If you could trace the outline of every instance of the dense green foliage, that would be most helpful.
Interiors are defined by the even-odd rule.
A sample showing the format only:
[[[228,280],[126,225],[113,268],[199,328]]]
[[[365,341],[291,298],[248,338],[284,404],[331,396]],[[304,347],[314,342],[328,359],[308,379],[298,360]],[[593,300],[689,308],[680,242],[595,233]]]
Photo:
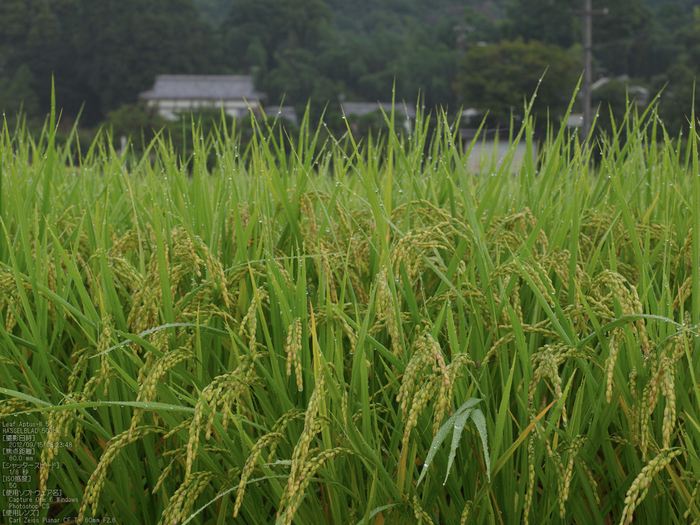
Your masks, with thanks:
[[[521,118],[523,103],[532,93],[537,92],[537,99],[532,109],[534,113],[545,117],[549,111],[551,117],[558,119],[567,111],[569,98],[563,95],[574,91],[580,76],[580,57],[568,53],[558,46],[545,44],[535,40],[525,44],[521,38],[513,42],[505,41],[499,44],[473,47],[465,56],[458,81],[459,90],[470,103],[483,114],[488,113],[489,121],[505,127],[514,113]]]
[[[84,106],[80,124],[93,127],[122,105],[135,103],[138,93],[150,88],[157,73],[254,74],[258,90],[268,93],[271,105],[292,104],[301,115],[310,100],[312,117],[316,122],[325,108],[329,121],[340,120],[338,100],[359,101],[390,100],[393,88],[396,99],[415,103],[420,92],[427,108],[477,107],[495,116],[508,115],[510,108],[532,93],[532,77],[540,78],[546,66],[552,71],[567,70],[562,81],[556,74],[547,75],[541,88],[541,102],[532,110],[541,131],[547,127],[547,105],[551,102],[554,118],[571,91],[568,73],[572,57],[581,56],[582,19],[569,10],[582,8],[581,0],[459,0],[385,0],[381,1],[291,0],[183,0],[172,1],[10,0],[0,3],[0,105],[11,119],[22,106],[32,128],[40,128],[48,111],[51,74],[55,75],[58,104],[64,113],[63,123],[72,122]],[[646,86],[655,94],[664,88],[658,113],[671,130],[686,125],[693,83],[700,61],[700,12],[691,1],[593,0],[595,10],[606,6],[610,11],[593,19],[595,75],[631,77],[630,83]],[[533,69],[521,78],[495,65],[484,69],[479,59],[490,53],[505,61],[528,57]],[[515,95],[506,97],[474,97],[473,87],[463,79],[475,76],[484,84]],[[616,113],[624,112],[624,105],[598,94],[604,113],[610,103]],[[559,47],[556,53],[536,42]],[[521,38],[528,51],[517,43]]]
[[[75,118],[84,105],[82,117],[85,124],[94,125],[104,118],[107,113],[125,103],[135,102],[138,93],[151,87],[157,73],[204,73],[217,71],[217,45],[209,26],[201,21],[191,0],[107,0],[99,2],[72,0],[14,0],[0,3],[0,78],[6,77],[16,84],[20,82],[25,96],[39,101],[38,107],[25,102],[25,107],[46,114],[50,108],[50,90],[52,75],[55,80],[57,101],[67,117]],[[11,117],[20,107],[15,97],[4,98],[0,83],[0,102]]]
[[[525,111],[524,126],[514,131],[509,155],[476,175],[465,168],[466,153],[445,117],[433,136],[421,116],[411,135],[398,132],[390,114],[384,137],[357,146],[352,135],[322,140],[306,119],[293,146],[279,132],[250,122],[251,141],[243,148],[236,122],[192,138],[193,154],[181,163],[165,140],[157,139],[140,162],[128,162],[99,139],[74,163],[73,140],[56,148],[53,118],[40,142],[4,127],[0,145],[0,422],[41,423],[41,466],[27,485],[41,493],[40,518],[112,517],[123,523],[395,523],[682,523],[700,519],[700,390],[697,379],[700,356],[700,171],[695,128],[687,155],[681,157],[654,114],[617,123],[627,133],[600,145],[600,168],[565,128],[553,130],[534,154],[531,119]],[[519,141],[526,145],[521,167],[511,165]],[[211,171],[204,161],[212,151],[218,162]]]

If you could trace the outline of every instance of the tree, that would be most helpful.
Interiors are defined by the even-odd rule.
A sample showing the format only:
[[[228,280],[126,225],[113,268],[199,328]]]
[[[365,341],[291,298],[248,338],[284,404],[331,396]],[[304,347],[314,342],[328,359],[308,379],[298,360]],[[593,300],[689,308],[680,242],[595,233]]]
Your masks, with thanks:
[[[666,129],[670,136],[677,136],[682,128],[686,137],[693,106],[700,107],[700,91],[696,87],[697,71],[683,64],[676,64],[669,69],[667,74],[657,80],[654,86],[658,91],[664,83],[666,88],[662,91],[659,107],[659,115]]]
[[[571,47],[579,38],[574,29],[575,19],[569,10],[582,7],[582,2],[575,0],[516,0],[506,6],[507,18],[502,22],[501,27],[504,36],[511,40],[522,38],[526,41],[537,40],[567,48]]]
[[[417,27],[405,34],[401,51],[394,61],[396,73],[397,100],[403,100],[414,106],[420,92],[425,104],[429,109],[438,106],[446,107],[457,102],[452,86],[457,77],[459,53],[456,47],[456,40],[453,28],[458,20],[446,20],[447,24],[437,24],[431,28]]]
[[[482,46],[474,46],[464,55],[456,87],[466,107],[475,107],[483,113],[488,112],[490,121],[498,125],[507,125],[511,113],[522,116],[523,103],[537,90],[537,96],[532,111],[541,116],[540,123],[548,113],[553,117],[560,116],[568,105],[581,72],[580,59],[557,46],[545,44],[535,40],[526,43],[521,39]]]
[[[642,76],[646,78],[653,78],[666,72],[672,64],[676,63],[683,52],[682,45],[675,41],[674,36],[687,22],[688,18],[686,13],[682,6],[674,3],[664,5],[657,10],[653,19],[653,30],[645,41],[647,51],[644,62],[645,67]]]
[[[302,48],[311,50],[315,49],[325,26],[330,25],[331,19],[331,12],[327,5],[320,0],[234,0],[227,17],[221,27],[222,40],[229,66],[236,71],[247,72],[254,66],[263,67],[267,70],[273,70],[278,64],[278,53],[284,50]],[[258,47],[251,52],[251,46]]]
[[[81,0],[79,8],[75,11],[72,27],[82,28],[73,34],[77,74],[86,89],[93,93],[97,101],[97,107],[86,107],[89,117],[99,118],[109,110],[119,107],[123,103],[135,101],[138,93],[151,87],[156,74],[205,73],[216,71],[217,57],[213,49],[217,49],[210,28],[201,20],[191,0],[103,0],[99,2]]]
[[[139,92],[148,89],[157,73],[205,73],[215,71],[217,46],[210,28],[201,20],[191,0],[46,0],[14,0],[0,3],[0,75],[5,78],[14,76],[23,65],[30,69],[32,90],[39,95],[39,108],[48,111],[51,77],[55,77],[57,105],[71,115],[76,115],[84,104],[83,123],[94,124],[103,118],[107,112],[127,102],[134,102]]]
[[[650,43],[653,30],[653,12],[640,0],[618,0],[612,1],[598,0],[593,4],[599,9],[606,6],[608,13],[602,16],[596,16],[593,25],[593,53],[600,66],[607,76],[617,76],[625,74],[631,77],[638,77],[646,75],[646,63],[648,54],[651,50]]]
[[[14,113],[22,107],[23,112],[33,117],[39,110],[37,80],[53,61],[64,45],[61,41],[58,21],[56,13],[65,7],[66,2],[61,0],[51,5],[46,0],[8,0],[0,4],[0,105],[7,113]],[[46,82],[45,89],[50,91],[50,82]]]
[[[230,0],[194,0],[195,5],[205,20],[214,27],[218,27],[226,17],[230,8]]]
[[[38,111],[38,98],[31,86],[33,81],[33,75],[27,65],[21,65],[13,77],[4,78],[0,79],[0,111],[3,111],[8,117],[13,116],[21,111],[25,114],[30,115],[35,115]]]
[[[645,75],[647,54],[653,50],[650,44],[653,30],[653,12],[644,4],[644,0],[592,0],[593,10],[607,9],[607,14],[593,17],[593,53],[599,67],[609,76],[616,76],[626,74],[632,77]],[[514,0],[506,9],[507,17],[501,24],[502,33],[510,40],[521,37],[526,41],[537,40],[567,48],[579,43],[582,38],[582,24],[580,16],[571,11],[583,8],[583,0]]]
[[[501,40],[501,28],[499,28],[495,20],[483,12],[473,7],[468,7],[464,9],[464,19],[460,26],[453,26],[453,30],[464,31],[463,37],[464,41],[463,45],[468,43],[473,44],[484,42],[497,42]]]
[[[700,62],[700,7],[696,6],[693,11],[693,15],[687,24],[678,29],[674,37],[675,42],[677,43],[682,51],[677,62],[687,65],[689,67],[697,67]]]
[[[233,0],[229,14],[220,29],[227,66],[235,72],[255,74],[256,88],[267,93],[271,104],[283,103],[294,105],[298,112],[303,112],[308,101],[312,99],[312,118],[318,118],[329,100],[336,100],[342,88],[338,81],[330,79],[322,70],[323,63],[338,72],[343,70],[343,60],[330,63],[327,54],[339,49],[337,35],[331,25],[332,14],[328,6],[321,0]]]

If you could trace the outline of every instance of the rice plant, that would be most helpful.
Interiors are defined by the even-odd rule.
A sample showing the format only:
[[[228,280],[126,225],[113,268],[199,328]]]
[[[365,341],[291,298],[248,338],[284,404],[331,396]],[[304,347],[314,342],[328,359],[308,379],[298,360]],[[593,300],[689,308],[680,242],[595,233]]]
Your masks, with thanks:
[[[535,151],[531,118],[512,132],[510,152],[504,159],[483,159],[481,173],[469,172],[466,161],[476,143],[461,144],[458,127],[442,113],[435,133],[428,134],[428,118],[421,114],[408,134],[388,116],[388,135],[360,141],[349,132],[336,138],[306,118],[294,143],[274,122],[253,121],[252,140],[244,149],[237,124],[206,137],[193,125],[193,154],[180,158],[166,137],[158,135],[139,162],[130,164],[99,137],[87,151],[74,151],[76,142],[56,145],[53,116],[39,142],[5,124],[0,143],[0,420],[5,436],[20,422],[37,425],[36,467],[24,481],[3,477],[0,509],[18,509],[13,490],[30,489],[32,513],[18,519],[152,524],[217,523],[339,524],[470,523],[700,523],[700,425],[698,380],[700,304],[700,173],[694,116],[685,154],[651,108],[640,116],[631,109],[609,138],[582,142],[566,128],[552,129]],[[512,169],[518,143],[527,149],[522,166]],[[214,153],[218,165],[209,171],[206,160]]]

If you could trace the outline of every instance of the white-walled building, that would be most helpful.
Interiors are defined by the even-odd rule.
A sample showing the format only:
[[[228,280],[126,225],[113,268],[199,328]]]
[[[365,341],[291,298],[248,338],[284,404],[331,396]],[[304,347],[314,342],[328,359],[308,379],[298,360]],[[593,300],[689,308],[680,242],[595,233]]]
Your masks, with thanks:
[[[252,110],[254,114],[260,115],[260,108],[267,102],[267,94],[255,90],[253,76],[237,75],[157,75],[153,89],[140,93],[139,99],[145,101],[149,107],[157,107],[160,115],[169,120],[177,120],[179,112],[200,111],[206,109],[219,109],[223,107],[225,113],[233,117],[241,118],[245,116]]]

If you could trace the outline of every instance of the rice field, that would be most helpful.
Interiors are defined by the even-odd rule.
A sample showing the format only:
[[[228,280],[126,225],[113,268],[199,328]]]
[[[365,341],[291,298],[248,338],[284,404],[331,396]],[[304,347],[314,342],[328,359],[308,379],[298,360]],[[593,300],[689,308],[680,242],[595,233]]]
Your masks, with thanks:
[[[138,163],[125,160],[102,136],[86,151],[77,151],[75,140],[57,146],[53,116],[40,140],[4,125],[0,145],[0,428],[6,437],[22,426],[38,429],[27,473],[11,469],[13,451],[4,443],[0,506],[6,523],[229,524],[337,524],[700,523],[700,348],[700,173],[694,117],[683,153],[672,130],[665,130],[652,109],[639,116],[630,111],[613,135],[588,148],[565,128],[553,129],[535,149],[532,119],[512,131],[510,152],[525,144],[524,163],[514,176],[510,156],[482,160],[480,174],[466,168],[470,145],[460,143],[457,126],[442,115],[434,134],[421,114],[409,135],[391,121],[386,135],[357,142],[350,132],[336,138],[305,118],[298,139],[290,140],[275,122],[253,122],[252,140],[243,148],[237,125],[203,137],[193,123],[193,152],[181,159],[165,136],[158,136]]]

